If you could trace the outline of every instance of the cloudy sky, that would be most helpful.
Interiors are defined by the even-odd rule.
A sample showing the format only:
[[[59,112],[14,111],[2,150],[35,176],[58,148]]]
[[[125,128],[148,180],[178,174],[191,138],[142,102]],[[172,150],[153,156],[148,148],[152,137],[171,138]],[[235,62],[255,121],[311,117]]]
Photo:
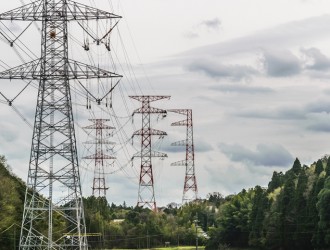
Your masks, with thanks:
[[[210,192],[219,192],[225,195],[239,192],[243,188],[249,188],[256,185],[267,186],[273,171],[285,171],[291,167],[296,156],[304,164],[310,164],[330,152],[330,80],[330,2],[326,0],[231,0],[207,0],[203,1],[189,0],[128,0],[106,1],[94,0],[85,2],[107,10],[111,9],[123,17],[115,33],[120,42],[114,48],[125,52],[127,57],[120,57],[120,52],[113,58],[124,59],[115,71],[123,75],[122,90],[114,91],[114,99],[134,94],[138,88],[143,94],[171,95],[171,100],[155,102],[153,106],[167,109],[180,108],[189,108],[193,110],[196,173],[199,196],[203,198]],[[184,159],[184,151],[170,147],[170,143],[185,138],[184,128],[170,126],[171,122],[183,119],[180,115],[170,114],[165,120],[154,122],[156,126],[167,131],[168,135],[164,140],[155,139],[156,150],[167,152],[169,156],[166,160],[155,159],[154,164],[156,199],[159,206],[181,201],[184,176],[184,168],[170,166],[171,162]],[[6,156],[15,173],[25,181],[32,130],[12,108],[1,103],[0,136],[0,152]],[[137,196],[138,172],[138,163],[128,164],[118,151],[118,160],[122,159],[123,171],[111,170],[107,176],[109,189],[107,197],[110,202],[121,203],[125,200],[130,205],[135,205]],[[34,104],[26,106],[26,101],[36,92],[32,89],[17,100],[16,107],[29,123],[33,123]],[[132,124],[128,115],[139,104],[126,98],[130,112],[125,111],[122,104],[114,107],[126,127]],[[92,172],[86,167],[81,170],[84,193],[89,196]],[[88,125],[88,114],[77,113],[78,127]],[[19,0],[1,4],[2,12],[21,5]],[[15,97],[7,82],[1,82],[1,92]],[[77,131],[78,142],[84,141],[83,131]],[[138,149],[138,139],[129,150],[133,152]],[[140,120],[135,116],[134,125],[138,130]],[[83,155],[85,151],[81,145],[78,154]],[[128,135],[135,129],[130,126],[127,130]],[[10,56],[0,60],[11,60]],[[8,49],[2,42],[1,48]],[[8,65],[17,65],[13,62]]]

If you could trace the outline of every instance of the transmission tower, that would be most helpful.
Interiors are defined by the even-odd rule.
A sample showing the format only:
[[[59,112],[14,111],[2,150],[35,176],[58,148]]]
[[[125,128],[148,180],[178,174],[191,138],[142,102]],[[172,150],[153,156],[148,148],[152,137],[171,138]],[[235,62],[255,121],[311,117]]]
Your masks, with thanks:
[[[152,150],[152,136],[155,135],[162,137],[168,134],[163,131],[152,129],[150,120],[151,114],[156,114],[166,116],[166,110],[155,108],[150,106],[150,102],[157,101],[163,99],[169,99],[171,96],[131,96],[129,97],[142,102],[142,107],[135,110],[132,114],[140,113],[142,116],[142,129],[134,132],[132,137],[137,136],[141,136],[141,151],[134,155],[133,157],[141,157],[141,165],[139,181],[138,200],[137,205],[142,207],[146,206],[155,211],[157,210],[154,189],[154,183],[152,165],[152,157],[159,157],[163,158],[168,156],[164,153],[158,152]]]
[[[186,146],[186,156],[185,160],[180,161],[172,163],[171,166],[184,166],[186,167],[184,184],[182,202],[183,204],[197,199],[198,195],[197,183],[196,178],[195,172],[194,155],[193,129],[192,111],[191,109],[172,109],[167,111],[181,114],[186,116],[186,119],[181,121],[175,122],[170,125],[175,126],[186,126],[186,139],[172,143],[171,145],[176,146]]]
[[[24,207],[19,247],[21,249],[88,249],[87,241],[77,154],[70,88],[69,81],[75,79],[108,78],[121,76],[105,70],[69,59],[68,54],[68,21],[77,21],[80,25],[82,20],[116,19],[120,17],[113,14],[68,0],[39,0],[4,13],[0,14],[0,20],[36,21],[41,21],[42,25],[41,34],[41,54],[40,58],[0,73],[0,79],[24,79],[37,80],[39,84],[34,126]],[[10,46],[16,46],[13,41]]]
[[[85,142],[85,144],[95,144],[95,154],[84,157],[82,158],[87,159],[94,159],[95,163],[93,183],[92,192],[93,196],[106,197],[106,191],[108,188],[106,185],[104,168],[106,165],[106,160],[112,160],[116,159],[114,156],[105,154],[103,149],[103,145],[113,145],[115,143],[103,138],[108,135],[103,133],[103,131],[107,131],[115,128],[110,126],[104,123],[110,121],[109,119],[88,119],[93,122],[93,125],[88,126],[83,128],[87,129],[91,129],[95,130],[95,140]]]

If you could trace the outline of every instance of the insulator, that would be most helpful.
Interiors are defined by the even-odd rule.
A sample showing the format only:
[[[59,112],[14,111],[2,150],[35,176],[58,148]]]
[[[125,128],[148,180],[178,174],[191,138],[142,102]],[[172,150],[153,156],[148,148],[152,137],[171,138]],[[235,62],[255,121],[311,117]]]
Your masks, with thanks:
[[[109,104],[110,102],[110,108],[112,108],[112,91],[110,94]],[[112,89],[112,85],[111,83],[111,87]]]
[[[106,49],[109,51],[111,51],[109,44],[105,44]]]
[[[87,51],[89,51],[89,44],[88,39],[87,37],[85,41],[84,39],[84,43],[83,48]]]

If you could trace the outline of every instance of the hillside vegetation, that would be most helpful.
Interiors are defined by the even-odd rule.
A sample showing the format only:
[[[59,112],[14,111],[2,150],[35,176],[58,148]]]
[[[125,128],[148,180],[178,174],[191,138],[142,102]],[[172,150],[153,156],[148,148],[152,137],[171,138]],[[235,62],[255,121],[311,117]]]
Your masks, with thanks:
[[[25,184],[11,172],[11,168],[6,163],[6,158],[0,155],[0,249],[14,249],[17,245],[20,231],[21,218],[23,213],[23,208],[25,192]],[[6,248],[1,247],[6,246]]]
[[[179,207],[174,204],[170,204],[166,207],[160,209],[158,213],[138,207],[127,207],[125,203],[121,205],[109,204],[105,198],[88,197],[84,199],[85,214],[89,243],[92,249],[129,248],[133,249],[142,248],[161,247],[166,244],[170,246],[194,245],[196,241],[196,231],[198,236],[198,245],[205,245],[207,249],[225,249],[236,248],[248,249],[330,249],[330,162],[329,157],[324,157],[309,166],[302,166],[297,158],[294,162],[292,168],[286,172],[274,172],[267,188],[257,186],[226,197],[217,192],[211,193],[204,199]],[[22,213],[25,187],[23,182],[12,174],[3,157],[0,157],[0,246],[11,246],[5,249],[14,249],[18,244],[20,222]]]

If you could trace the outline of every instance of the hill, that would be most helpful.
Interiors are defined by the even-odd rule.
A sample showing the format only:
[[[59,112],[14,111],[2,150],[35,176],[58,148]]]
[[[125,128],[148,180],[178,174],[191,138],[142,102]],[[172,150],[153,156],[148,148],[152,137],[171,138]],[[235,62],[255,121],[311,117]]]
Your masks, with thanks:
[[[84,204],[87,232],[89,236],[88,241],[92,249],[133,248],[143,248],[160,247],[165,245],[174,246],[195,244],[197,234],[199,244],[204,245],[209,249],[251,248],[256,249],[330,249],[330,158],[326,155],[309,166],[303,165],[296,158],[291,168],[284,173],[275,171],[267,187],[257,186],[226,197],[217,192],[211,193],[205,198],[179,207],[172,203],[165,207],[159,209],[157,213],[138,207],[127,207],[125,203],[121,205],[109,204],[105,198],[91,196],[84,199]],[[0,250],[4,245],[8,249],[14,249],[18,242],[25,190],[25,183],[15,176],[6,162],[4,157],[0,157]]]
[[[20,231],[21,217],[22,217],[24,200],[25,192],[26,187],[23,181],[18,178],[12,173],[9,165],[7,165],[6,160],[4,156],[0,156],[0,223],[0,246],[6,246],[6,249],[14,249],[18,244],[19,235]]]

